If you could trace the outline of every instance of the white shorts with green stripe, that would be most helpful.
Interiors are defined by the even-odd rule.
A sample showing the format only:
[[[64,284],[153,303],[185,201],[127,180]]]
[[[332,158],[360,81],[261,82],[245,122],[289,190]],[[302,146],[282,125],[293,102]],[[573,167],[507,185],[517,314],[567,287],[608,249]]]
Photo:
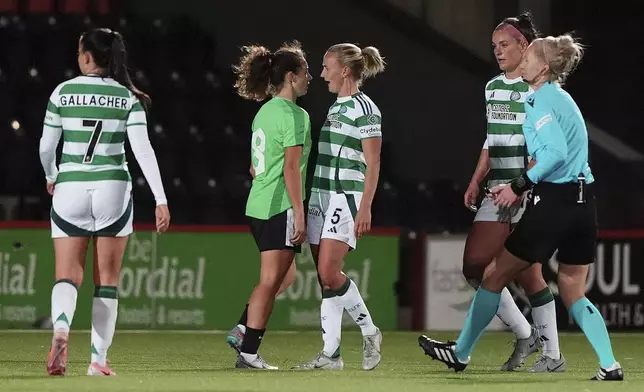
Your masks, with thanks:
[[[56,184],[52,201],[51,218],[51,224],[52,238],[104,236],[102,237],[127,237],[133,232],[133,206],[131,181],[104,180],[102,181],[75,181],[63,182]]]
[[[321,238],[333,239],[345,243],[355,250],[357,241],[354,230],[355,224],[355,219],[362,197],[362,193],[358,193],[312,192],[311,195],[308,208],[307,231],[307,239],[310,245],[319,245]]]
[[[521,218],[525,210],[525,197],[520,204],[506,208],[500,208],[494,204],[493,200],[486,197],[483,200],[475,216],[474,222],[495,222],[517,224]]]

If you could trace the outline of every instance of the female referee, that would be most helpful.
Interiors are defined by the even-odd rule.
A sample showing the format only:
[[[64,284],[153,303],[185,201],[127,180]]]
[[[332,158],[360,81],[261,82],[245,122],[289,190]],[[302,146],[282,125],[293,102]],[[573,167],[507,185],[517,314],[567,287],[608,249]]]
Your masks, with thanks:
[[[485,92],[487,108],[487,137],[475,171],[464,197],[465,206],[473,209],[479,192],[479,183],[487,176],[487,188],[501,184],[508,183],[525,171],[527,159],[522,125],[525,119],[524,99],[533,91],[521,77],[520,68],[522,57],[529,45],[538,35],[529,12],[518,16],[504,19],[495,29],[492,36],[494,54],[502,73],[486,83]],[[528,372],[548,372],[550,368],[560,372],[566,369],[564,357],[560,355],[554,298],[542,275],[540,264],[536,264],[517,276],[517,280],[524,289],[530,301],[535,328],[531,326],[517,306],[508,288],[503,289],[497,316],[515,333],[516,341],[512,354],[502,366],[502,370],[511,371],[523,365],[527,357],[543,346],[543,352]],[[480,284],[485,269],[501,251],[513,225],[519,221],[524,210],[521,202],[506,208],[497,207],[491,198],[485,197],[477,211],[472,228],[467,238],[463,258],[463,274],[470,285],[476,289]]]
[[[485,277],[472,302],[465,326],[457,343],[452,342],[444,343],[421,336],[418,341],[426,354],[445,363],[457,371],[465,370],[474,346],[497,311],[502,289],[520,272],[539,262],[548,261],[558,249],[558,282],[561,299],[590,342],[599,359],[600,369],[591,380],[621,381],[624,377],[622,368],[613,355],[611,343],[603,317],[599,311],[585,296],[585,285],[589,267],[594,261],[597,231],[594,180],[588,161],[588,136],[584,120],[578,107],[570,95],[562,89],[561,85],[578,64],[582,56],[582,47],[569,35],[536,39],[529,47],[522,63],[522,75],[535,92],[527,98],[525,106],[527,115],[524,131],[529,152],[536,160],[534,167],[512,181],[509,186],[500,185],[492,189],[496,206],[507,207],[514,204],[523,193],[532,189],[532,194],[525,214],[505,243],[505,249],[486,270]]]
[[[262,101],[271,96],[270,100],[263,104],[253,120],[251,143],[253,181],[246,207],[246,214],[250,219],[251,231],[260,252],[260,278],[248,302],[246,327],[236,364],[236,368],[247,368],[273,370],[278,368],[267,364],[258,352],[272,309],[275,297],[301,245],[306,239],[305,215],[303,203],[305,196],[306,169],[311,146],[310,121],[308,113],[296,103],[296,99],[306,94],[311,77],[305,56],[299,43],[285,44],[274,53],[262,46],[248,46],[243,48],[245,54],[235,68],[238,78],[235,86],[240,96],[246,99]]]
[[[371,230],[371,208],[379,177],[381,143],[382,139],[380,111],[374,102],[360,90],[363,81],[384,71],[385,63],[376,47],[360,48],[354,44],[342,43],[329,48],[323,58],[323,70],[321,75],[328,84],[329,91],[338,95],[330,109],[320,134],[318,153],[308,211],[308,240],[316,264],[323,293],[321,308],[321,323],[324,345],[323,350],[311,361],[296,368],[305,370],[316,369],[343,369],[343,361],[340,355],[341,324],[345,308],[362,331],[363,338],[363,370],[372,370],[380,363],[382,334],[374,324],[365,302],[355,283],[342,272],[344,259],[348,252],[356,247],[357,239]]]
[[[70,330],[76,306],[78,288],[82,282],[89,239],[94,237],[94,281],[95,287],[92,314],[91,343],[91,360],[87,375],[106,376],[115,375],[106,362],[107,352],[114,336],[118,305],[117,285],[128,236],[132,233],[133,205],[130,179],[125,158],[124,142],[127,135],[134,154],[156,199],[156,225],[158,233],[166,231],[171,220],[156,158],[148,137],[145,109],[151,100],[133,85],[127,69],[125,46],[120,33],[105,29],[95,29],[81,36],[78,49],[78,63],[82,76],[63,82],[53,92],[48,103],[40,145],[40,159],[46,175],[47,189],[52,196],[51,227],[55,253],[55,283],[52,290],[51,311],[54,333],[46,368],[50,375],[66,375],[67,351]],[[56,165],[56,151],[61,135],[64,141],[59,171]]]

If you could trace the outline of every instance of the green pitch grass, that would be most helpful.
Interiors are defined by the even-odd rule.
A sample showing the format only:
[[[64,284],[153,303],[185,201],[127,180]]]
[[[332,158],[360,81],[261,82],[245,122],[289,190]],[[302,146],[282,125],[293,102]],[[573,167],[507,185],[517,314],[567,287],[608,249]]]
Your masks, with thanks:
[[[361,338],[357,330],[343,332],[342,354],[345,361],[345,370],[340,372],[320,371],[313,372],[293,371],[287,369],[314,356],[321,346],[320,334],[316,332],[290,333],[268,332],[260,351],[267,361],[285,370],[269,372],[234,369],[234,352],[224,343],[224,334],[150,333],[117,332],[109,357],[117,377],[85,377],[89,356],[89,333],[73,331],[70,343],[68,376],[64,378],[46,377],[45,362],[50,342],[50,332],[0,332],[0,391],[224,391],[313,392],[317,391],[388,392],[423,391],[428,392],[470,391],[493,392],[559,392],[644,391],[644,334],[613,334],[613,342],[616,354],[624,368],[627,381],[620,383],[587,381],[599,369],[594,353],[581,334],[561,334],[562,350],[568,361],[568,372],[555,374],[528,374],[524,372],[505,373],[498,370],[512,350],[512,335],[507,333],[487,334],[478,346],[471,364],[465,372],[456,374],[437,361],[431,361],[418,346],[416,333],[385,333],[383,343],[383,362],[372,373],[361,370]],[[456,334],[431,334],[436,338],[454,338]]]

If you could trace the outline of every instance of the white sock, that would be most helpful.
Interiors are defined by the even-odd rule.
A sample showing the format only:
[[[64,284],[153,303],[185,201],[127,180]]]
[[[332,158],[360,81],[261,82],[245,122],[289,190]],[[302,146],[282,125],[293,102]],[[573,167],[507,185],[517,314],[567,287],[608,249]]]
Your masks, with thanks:
[[[106,366],[107,352],[111,345],[115,331],[118,309],[117,288],[113,286],[101,286],[95,288],[95,295],[93,300],[92,315],[91,344],[91,363],[95,362],[103,366]]]
[[[75,311],[77,300],[78,291],[76,286],[69,280],[59,280],[54,285],[52,289],[51,304],[51,317],[53,324],[53,328],[54,332],[59,331],[69,333],[72,323]]]
[[[496,314],[514,333],[517,339],[525,339],[531,336],[532,329],[525,317],[517,306],[511,294],[507,288],[504,288],[501,294],[499,306]]]
[[[372,320],[371,316],[363,299],[357,287],[353,281],[348,278],[349,286],[346,292],[341,296],[339,298],[344,307],[356,323],[360,328],[363,336],[376,335],[377,329]]]
[[[324,343],[323,353],[329,357],[333,357],[339,355],[339,350],[341,341],[342,319],[344,307],[341,301],[330,291],[325,291],[325,295],[334,295],[331,297],[326,297],[322,299],[320,310],[320,318],[321,322],[322,336]]]
[[[532,315],[535,326],[538,330],[543,350],[542,354],[553,359],[560,359],[560,354],[555,303],[552,294],[549,289],[545,289],[530,299],[532,307]]]

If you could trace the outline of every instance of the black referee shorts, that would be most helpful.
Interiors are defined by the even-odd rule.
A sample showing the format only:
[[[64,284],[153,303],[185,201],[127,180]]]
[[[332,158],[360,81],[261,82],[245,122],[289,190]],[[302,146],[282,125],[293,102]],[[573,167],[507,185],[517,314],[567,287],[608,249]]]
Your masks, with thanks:
[[[291,250],[297,253],[301,253],[301,246],[292,244],[290,240],[293,234],[294,218],[292,208],[273,216],[266,220],[250,217],[250,229],[260,252],[272,250]]]
[[[555,252],[559,251],[557,259],[561,263],[571,265],[583,265],[592,264],[595,260],[597,232],[596,204],[594,194],[594,184],[585,185],[586,203],[577,203],[579,185],[575,183],[565,184],[539,183],[533,189],[531,197],[528,201],[526,211],[506,241],[505,246],[509,253],[529,263],[548,262]]]

